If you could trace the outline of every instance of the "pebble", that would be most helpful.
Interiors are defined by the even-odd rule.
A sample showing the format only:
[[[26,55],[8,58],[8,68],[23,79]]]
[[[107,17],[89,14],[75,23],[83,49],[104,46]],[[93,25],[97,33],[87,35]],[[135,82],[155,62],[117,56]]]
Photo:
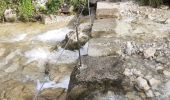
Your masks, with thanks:
[[[127,76],[129,76],[133,75],[132,71],[131,70],[126,68],[123,74]]]
[[[141,77],[138,77],[136,80],[137,85],[139,89],[141,89],[145,91],[149,90],[150,88],[147,82],[148,81]]]
[[[170,72],[165,70],[163,72],[164,75],[170,77]]]
[[[145,93],[147,97],[154,97],[153,91],[149,90],[146,92]]]
[[[156,49],[154,48],[149,48],[145,50],[144,50],[143,54],[144,52],[144,57],[147,58],[154,57],[154,55],[156,51]]]
[[[149,80],[149,83],[153,89],[154,88],[157,87],[160,83],[160,81],[156,79],[153,78]]]

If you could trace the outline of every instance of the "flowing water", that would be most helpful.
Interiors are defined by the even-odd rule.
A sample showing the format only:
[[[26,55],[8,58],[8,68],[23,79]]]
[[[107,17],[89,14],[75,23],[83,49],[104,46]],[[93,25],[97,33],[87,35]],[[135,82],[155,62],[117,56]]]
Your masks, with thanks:
[[[70,28],[65,24],[55,25],[44,25],[36,23],[14,23],[12,24],[6,24],[0,25],[0,79],[0,83],[2,83],[8,80],[16,80],[27,83],[29,81],[33,81],[35,90],[39,90],[41,87],[44,81],[45,76],[44,75],[45,66],[48,62],[48,64],[59,65],[67,65],[72,64],[76,62],[78,58],[78,52],[77,50],[73,51],[67,50],[63,51],[64,49],[57,45],[60,44],[65,38],[66,34],[74,30]],[[48,88],[63,88],[67,89],[69,84],[70,76],[71,71],[69,67],[62,67],[64,68],[59,68],[60,71],[55,73],[59,78],[57,80],[47,79],[42,89],[42,90]],[[87,51],[88,43],[83,47],[81,48],[82,54],[82,55],[86,55]],[[59,60],[58,58],[62,52],[63,52],[63,54]],[[56,49],[56,46],[58,46],[58,49]],[[0,88],[0,92],[2,92],[1,90]]]

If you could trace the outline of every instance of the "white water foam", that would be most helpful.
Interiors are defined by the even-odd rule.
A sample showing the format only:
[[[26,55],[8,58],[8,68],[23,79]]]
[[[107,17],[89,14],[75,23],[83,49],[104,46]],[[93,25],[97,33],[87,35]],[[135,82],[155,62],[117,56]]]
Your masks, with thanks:
[[[62,79],[60,79],[58,83],[54,82],[54,81],[48,81],[44,83],[44,86],[43,83],[40,83],[40,81],[39,80],[37,80],[37,87],[36,88],[37,90],[40,90],[40,89],[43,90],[43,89],[47,89],[47,88],[65,88],[65,89],[68,89],[69,81],[70,81],[70,76],[65,76],[65,77],[63,77]],[[43,87],[42,87],[43,84]],[[42,87],[42,88],[41,87]]]
[[[35,48],[29,51],[25,52],[25,57],[28,58],[27,64],[28,63],[29,63],[33,61],[40,61],[38,60],[42,61],[46,61],[47,60],[49,55],[50,55],[50,51],[48,49],[44,48]]]
[[[88,42],[80,49],[82,57],[84,55],[86,55],[88,54],[88,44],[89,46]]]
[[[36,39],[41,41],[46,42],[50,41],[59,42],[65,39],[66,34],[67,34],[72,31],[74,30],[67,28],[60,28],[62,29],[52,30],[42,34],[38,35]]]
[[[18,35],[11,39],[11,42],[18,42],[24,40],[26,38],[27,34],[20,34],[22,35]]]

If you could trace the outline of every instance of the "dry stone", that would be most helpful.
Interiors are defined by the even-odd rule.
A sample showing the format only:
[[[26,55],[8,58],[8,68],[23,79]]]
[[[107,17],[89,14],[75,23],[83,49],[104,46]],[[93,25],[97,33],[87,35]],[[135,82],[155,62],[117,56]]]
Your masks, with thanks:
[[[9,8],[10,9],[6,9],[4,13],[5,20],[8,22],[13,22],[17,20],[17,16],[15,11],[13,9]]]
[[[118,8],[119,7],[116,3],[108,2],[98,2],[97,4],[96,17],[99,18],[120,18],[120,12]]]
[[[121,53],[121,49],[120,46],[115,43],[114,38],[97,38],[95,39],[96,38],[92,39],[89,41],[88,55],[91,56],[97,57],[98,56],[104,56],[115,55],[119,55]]]
[[[99,20],[95,20],[93,24],[91,35],[93,38],[104,37],[114,37],[116,34],[115,30],[114,30],[116,26],[116,24],[115,19],[101,19]]]
[[[138,88],[143,90],[146,91],[150,89],[150,88],[146,80],[141,77],[138,77],[136,80]]]

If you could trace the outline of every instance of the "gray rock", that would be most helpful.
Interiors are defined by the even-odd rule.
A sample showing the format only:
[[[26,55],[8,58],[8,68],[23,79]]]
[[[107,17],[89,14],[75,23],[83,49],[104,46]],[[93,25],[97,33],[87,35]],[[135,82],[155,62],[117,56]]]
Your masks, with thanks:
[[[144,57],[147,58],[154,57],[154,55],[156,51],[156,49],[154,48],[149,48],[145,50],[144,51]]]
[[[125,71],[123,73],[124,75],[129,76],[133,75],[133,73],[130,69],[126,68],[125,67]]]
[[[91,56],[103,56],[116,55],[120,55],[121,53],[121,49],[119,45],[118,46],[114,40],[114,38],[94,38],[96,39],[91,39],[89,42],[88,55]]]
[[[170,77],[170,72],[165,70],[164,69],[163,73],[165,76]]]
[[[147,90],[149,91],[145,92],[146,96],[149,97],[154,97],[153,91],[151,90]]]
[[[148,86],[147,80],[143,79],[145,78],[139,77],[136,79],[137,87],[140,89],[146,91],[150,89],[149,84]]]
[[[127,85],[129,81],[125,81],[125,77],[120,73],[123,73],[124,70],[122,65],[123,63],[120,57],[109,56],[107,57],[94,57],[84,56],[82,59],[83,63],[82,61],[83,66],[76,66],[73,71],[71,77],[68,91],[67,96],[67,100],[80,100],[78,99],[85,100],[95,100],[93,96],[97,96],[99,94],[103,94],[103,91],[106,91],[106,93],[109,91],[114,91],[115,94],[123,95],[124,87],[128,86],[129,88],[129,85]],[[123,84],[125,85],[122,85]]]
[[[119,6],[115,3],[107,2],[97,2],[97,6],[96,15],[97,18],[120,18]]]
[[[162,82],[156,79],[152,78],[149,80],[149,83],[152,88],[155,88]]]
[[[10,9],[6,9],[4,13],[5,20],[8,22],[13,22],[17,20],[17,16],[15,11],[13,9],[9,8]]]
[[[76,32],[74,31],[75,32],[71,32],[67,34],[66,33],[66,37],[64,41],[62,46],[64,47],[66,44],[67,43],[68,43],[66,49],[72,50],[79,49],[79,46],[77,40]],[[80,46],[86,45],[84,44],[89,40],[89,36],[86,34],[82,32],[77,33],[79,34],[79,38]],[[68,42],[69,40],[69,44]]]
[[[133,47],[132,43],[128,41],[126,45],[126,51],[125,51],[128,55],[132,55],[133,51]]]
[[[116,33],[114,29],[115,29],[116,25],[115,19],[103,19],[99,20],[95,20],[93,24],[91,35],[91,36],[96,38],[99,37],[112,37],[116,36]]]

